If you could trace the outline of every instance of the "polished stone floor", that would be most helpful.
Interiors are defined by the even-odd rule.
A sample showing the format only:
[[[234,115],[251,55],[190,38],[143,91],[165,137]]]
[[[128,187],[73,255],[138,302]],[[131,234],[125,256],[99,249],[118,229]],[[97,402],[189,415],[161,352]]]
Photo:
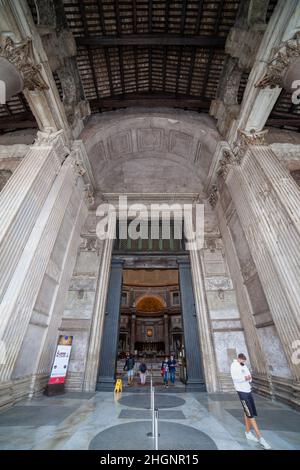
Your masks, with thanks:
[[[117,395],[107,392],[97,392],[92,394],[76,393],[69,393],[62,396],[50,397],[43,396],[19,403],[13,407],[0,413],[0,449],[69,449],[128,450],[139,449],[152,450],[154,441],[146,434],[151,431],[150,410],[150,397],[146,389],[139,393],[126,393]],[[156,406],[160,409],[159,434],[159,449],[166,450],[178,449],[193,450],[211,449],[254,450],[259,448],[255,443],[247,442],[244,436],[243,418],[240,404],[235,394],[182,393],[180,389],[176,392],[173,387],[172,392],[166,391],[159,391],[156,396]],[[255,396],[259,415],[258,422],[260,427],[273,449],[286,450],[300,449],[300,414],[285,405]]]

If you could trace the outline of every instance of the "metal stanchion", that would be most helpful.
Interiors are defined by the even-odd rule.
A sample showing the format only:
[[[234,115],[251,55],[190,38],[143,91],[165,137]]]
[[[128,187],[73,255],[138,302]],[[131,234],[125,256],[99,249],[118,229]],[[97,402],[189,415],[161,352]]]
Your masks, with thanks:
[[[158,438],[159,434],[158,433],[158,409],[155,409],[155,417],[154,421],[155,427],[154,426],[155,442],[155,450],[158,450]]]
[[[152,428],[152,432],[147,433],[147,436],[150,437],[154,438],[155,436],[155,388],[152,383],[152,376],[151,378],[151,410]]]
[[[152,395],[152,426],[152,437],[156,436],[155,435],[155,398],[154,393],[155,389],[156,388],[152,387],[153,392]]]

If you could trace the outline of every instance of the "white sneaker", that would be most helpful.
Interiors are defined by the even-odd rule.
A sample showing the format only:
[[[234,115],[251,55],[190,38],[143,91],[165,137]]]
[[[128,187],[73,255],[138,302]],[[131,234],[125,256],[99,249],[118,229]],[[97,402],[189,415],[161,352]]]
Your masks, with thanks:
[[[270,450],[271,448],[271,447],[262,436],[259,440],[259,444],[266,450]]]
[[[259,442],[257,438],[255,436],[250,430],[249,432],[245,432],[246,439],[250,440],[257,443],[258,442]]]

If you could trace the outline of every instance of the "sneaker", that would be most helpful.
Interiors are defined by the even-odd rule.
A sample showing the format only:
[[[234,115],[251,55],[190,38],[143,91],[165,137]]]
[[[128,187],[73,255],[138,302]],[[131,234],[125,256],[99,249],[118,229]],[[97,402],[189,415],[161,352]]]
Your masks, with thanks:
[[[250,430],[249,432],[245,432],[246,439],[250,440],[257,443],[258,442],[259,442],[257,438],[255,436]]]
[[[259,444],[266,450],[270,450],[271,448],[271,447],[262,436],[259,440]]]

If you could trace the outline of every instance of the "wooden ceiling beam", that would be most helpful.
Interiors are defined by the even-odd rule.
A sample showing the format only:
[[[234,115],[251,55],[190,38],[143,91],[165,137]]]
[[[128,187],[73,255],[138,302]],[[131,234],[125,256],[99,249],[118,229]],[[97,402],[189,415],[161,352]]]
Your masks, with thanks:
[[[16,114],[12,116],[2,117],[0,119],[0,130],[18,129],[33,128],[37,128],[37,123],[31,113],[27,112],[22,113]]]
[[[183,0],[182,5],[181,21],[180,26],[180,32],[183,37],[184,34],[186,21],[187,7],[187,0]]]
[[[269,126],[283,126],[300,127],[300,117],[298,118],[294,117],[296,118],[289,117],[291,118],[283,117],[285,118],[272,118],[272,117],[268,119],[266,125]]]
[[[128,107],[172,107],[209,110],[210,105],[210,101],[209,99],[186,96],[174,95],[168,93],[148,94],[139,94],[133,93],[127,95],[111,98],[102,98],[99,100],[91,100],[90,103],[91,107],[96,106],[102,109],[114,109]]]
[[[80,46],[106,46],[110,47],[115,46],[134,46],[138,45],[151,46],[159,45],[157,46],[190,46],[210,48],[224,48],[226,38],[217,36],[185,36],[173,34],[129,34],[131,35],[115,36],[94,36],[90,37],[88,36],[76,37],[76,43]]]

